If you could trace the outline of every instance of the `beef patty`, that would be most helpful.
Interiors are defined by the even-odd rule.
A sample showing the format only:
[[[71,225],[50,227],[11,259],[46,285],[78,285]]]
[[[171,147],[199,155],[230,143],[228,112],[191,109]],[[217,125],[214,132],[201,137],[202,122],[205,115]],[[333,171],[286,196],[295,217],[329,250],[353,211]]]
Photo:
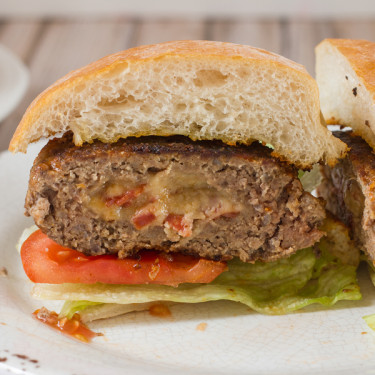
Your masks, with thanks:
[[[72,142],[71,133],[62,138],[51,140],[41,151],[32,168],[26,202],[26,213],[32,216],[42,231],[61,245],[76,249],[88,255],[115,253],[121,258],[132,255],[142,249],[152,249],[196,255],[216,260],[238,257],[243,261],[251,262],[257,260],[270,261],[287,256],[299,249],[313,245],[323,234],[318,228],[325,216],[321,202],[303,190],[295,168],[271,156],[271,150],[255,141],[252,146],[230,146],[214,141],[192,141],[184,137],[151,137],[129,138],[110,145],[97,141],[77,148]]]
[[[332,133],[344,142],[350,147],[350,151],[345,159],[341,159],[333,168],[327,166],[322,168],[323,175],[324,177],[322,183],[317,190],[319,195],[327,200],[327,209],[333,213],[343,221],[350,229],[352,237],[359,248],[367,253],[373,261],[375,258],[375,154],[371,148],[361,137],[353,135],[351,132],[342,132],[338,131]]]

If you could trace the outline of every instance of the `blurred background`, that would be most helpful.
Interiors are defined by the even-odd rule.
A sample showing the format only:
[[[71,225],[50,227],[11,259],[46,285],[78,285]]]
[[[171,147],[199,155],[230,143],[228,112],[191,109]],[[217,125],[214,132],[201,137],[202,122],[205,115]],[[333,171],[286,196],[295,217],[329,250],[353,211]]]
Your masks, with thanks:
[[[0,151],[6,149],[13,133],[25,110],[34,97],[56,80],[70,71],[89,63],[105,55],[138,45],[174,40],[193,39],[218,40],[251,45],[275,52],[301,63],[314,75],[314,48],[323,38],[349,38],[375,40],[375,0],[309,0],[192,0],[185,2],[174,0],[66,0],[62,1],[44,0],[0,0],[0,48],[0,89],[0,109],[4,106],[4,115],[0,120]],[[23,63],[26,69],[18,65],[17,58]]]

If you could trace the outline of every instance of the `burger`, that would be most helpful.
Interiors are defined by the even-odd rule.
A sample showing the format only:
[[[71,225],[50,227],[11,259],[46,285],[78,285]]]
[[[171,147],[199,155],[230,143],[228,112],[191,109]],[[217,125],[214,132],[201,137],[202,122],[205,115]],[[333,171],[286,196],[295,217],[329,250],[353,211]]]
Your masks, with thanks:
[[[363,251],[370,266],[372,278],[375,285],[374,263],[375,259],[375,169],[375,117],[374,102],[375,86],[374,82],[375,66],[375,43],[363,40],[335,39],[326,39],[316,47],[317,66],[317,80],[321,94],[321,104],[323,113],[328,123],[347,127],[346,131],[335,131],[333,134],[349,146],[350,150],[346,158],[342,159],[333,167],[326,166],[322,169],[324,178],[318,189],[319,196],[326,198],[328,210],[340,217],[350,230],[350,235],[355,242],[357,248]]]
[[[331,305],[342,299],[356,300],[361,297],[356,280],[358,252],[349,237],[346,227],[333,217],[327,218],[323,202],[304,189],[303,182],[317,163],[333,167],[347,152],[347,145],[329,132],[320,113],[318,86],[302,66],[278,55],[252,47],[227,43],[203,41],[177,41],[130,49],[104,58],[65,76],[39,95],[28,108],[8,148],[13,152],[25,152],[29,143],[54,136],[41,151],[31,170],[25,206],[27,215],[32,216],[38,228],[21,243],[21,258],[26,274],[35,285],[32,294],[37,299],[66,301],[59,316],[69,317],[78,312],[85,321],[151,307],[155,302],[178,303],[194,303],[223,299],[241,302],[261,313],[282,314],[316,303]]]

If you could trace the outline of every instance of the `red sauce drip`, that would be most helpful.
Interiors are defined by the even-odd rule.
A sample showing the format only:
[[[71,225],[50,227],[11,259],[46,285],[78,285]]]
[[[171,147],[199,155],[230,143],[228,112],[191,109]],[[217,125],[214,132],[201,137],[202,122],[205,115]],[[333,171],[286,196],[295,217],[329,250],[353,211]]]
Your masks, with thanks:
[[[168,318],[172,316],[170,309],[165,305],[161,303],[157,303],[150,306],[149,311],[150,315],[151,315],[163,318]]]
[[[43,307],[35,311],[33,315],[36,319],[49,326],[59,331],[64,334],[86,343],[89,343],[94,337],[98,336],[102,336],[104,334],[92,332],[86,325],[82,323],[80,316],[76,313],[71,319],[65,318],[59,318],[58,314]]]
[[[196,328],[196,330],[201,331],[205,331],[207,327],[207,323],[203,322],[201,323],[199,323]]]

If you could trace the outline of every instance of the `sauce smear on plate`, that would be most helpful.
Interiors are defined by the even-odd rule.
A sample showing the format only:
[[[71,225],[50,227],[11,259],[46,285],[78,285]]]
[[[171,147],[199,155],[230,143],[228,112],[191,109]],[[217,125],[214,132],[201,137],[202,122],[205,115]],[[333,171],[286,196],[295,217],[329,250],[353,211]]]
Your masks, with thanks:
[[[76,312],[71,319],[65,318],[67,317],[60,318],[56,312],[50,311],[44,307],[35,311],[33,315],[36,319],[53,328],[67,335],[86,343],[89,343],[94,337],[98,336],[102,336],[104,334],[92,332],[86,325],[82,323],[80,316]]]

